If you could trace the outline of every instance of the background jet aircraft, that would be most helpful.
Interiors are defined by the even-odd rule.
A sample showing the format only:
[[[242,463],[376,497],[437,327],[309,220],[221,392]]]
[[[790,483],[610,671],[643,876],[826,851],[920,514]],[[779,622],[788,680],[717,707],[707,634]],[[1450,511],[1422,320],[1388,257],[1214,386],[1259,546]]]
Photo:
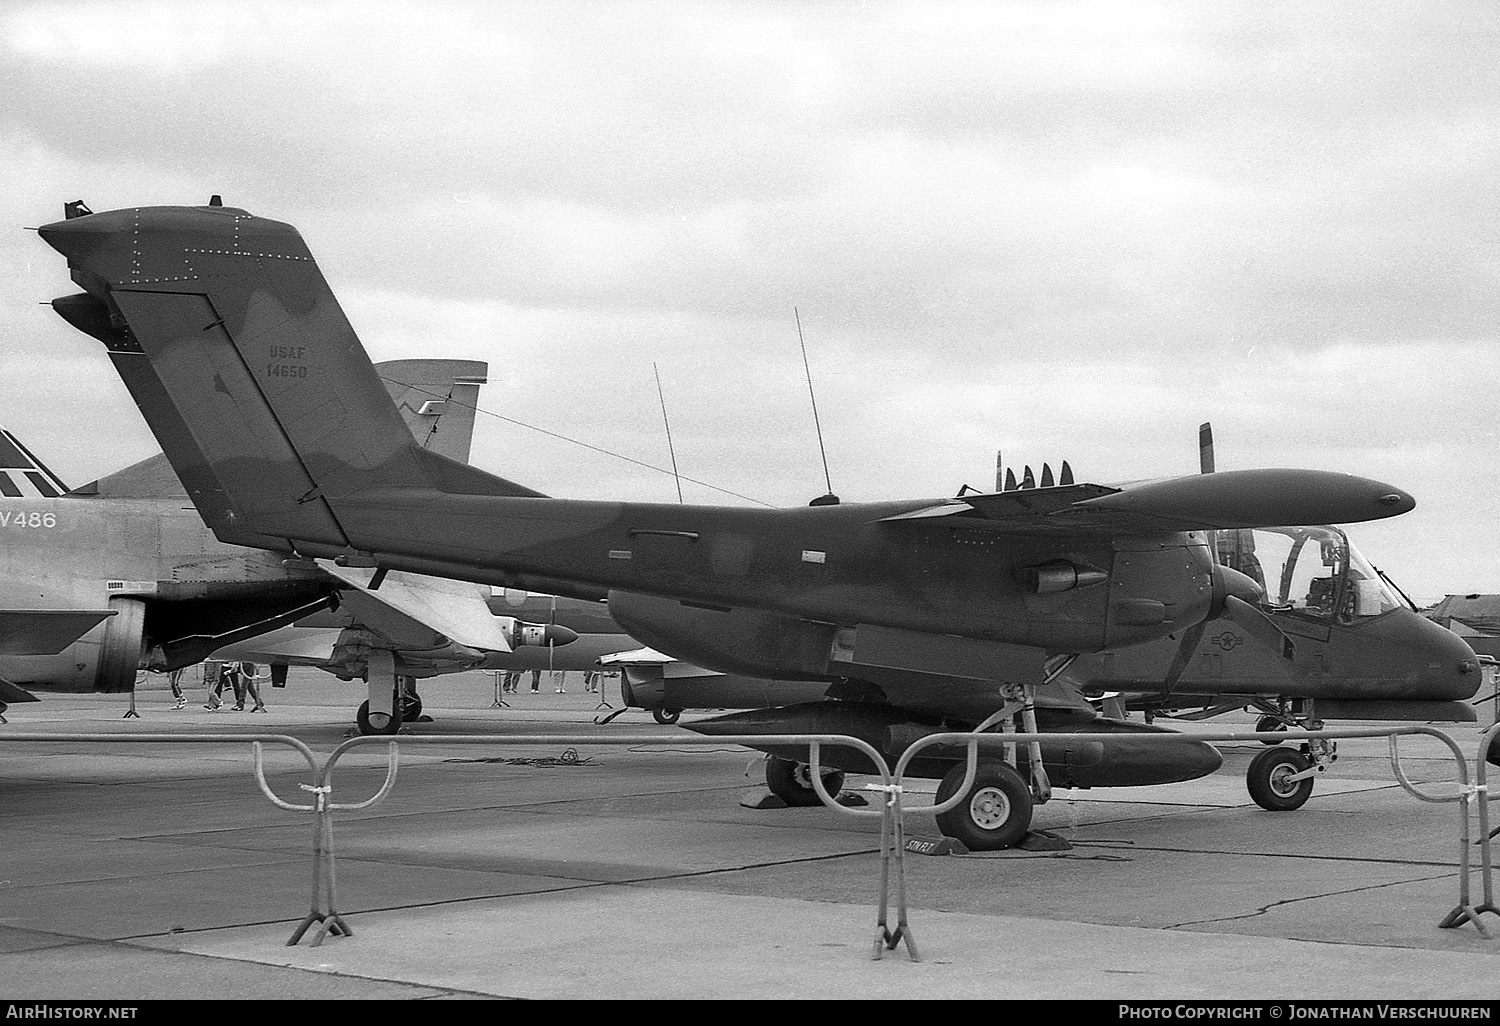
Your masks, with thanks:
[[[987,723],[1000,714],[1036,723],[1031,692],[1074,654],[1170,636],[1215,615],[1259,622],[1257,585],[1216,562],[1202,530],[1365,520],[1397,515],[1415,504],[1405,493],[1377,481],[1312,471],[1246,471],[1115,487],[1073,484],[960,497],[776,510],[552,499],[415,446],[302,239],[291,226],[213,204],[77,214],[39,229],[44,240],[64,254],[83,294],[53,301],[55,310],[102,342],[206,521],[221,539],[386,570],[406,570],[588,598],[607,592],[615,619],[652,647],[715,670],[836,683],[834,699],[767,726],[777,731],[827,728],[831,718],[882,731],[894,742],[913,715]],[[988,760],[959,823],[978,847],[1013,840],[1028,822],[1032,790],[1009,764]],[[1201,755],[1167,755],[1146,767],[1122,744],[1052,752],[1044,761],[1076,778],[1136,782],[1140,772],[1203,772]],[[1111,733],[1143,729],[1099,719],[1065,695],[1056,716]],[[1038,794],[1048,790],[1040,751],[1028,762]]]
[[[238,646],[308,619],[338,628],[325,658],[315,663],[348,679],[369,677],[372,653],[377,671],[372,685],[389,705],[397,676],[403,680],[408,716],[421,712],[412,679],[485,666],[513,648],[567,643],[573,632],[490,613],[487,588],[394,573],[381,593],[371,594],[349,570],[221,543],[205,528],[164,457],[158,456],[71,491],[7,431],[0,437],[0,692],[0,702],[35,700],[28,690],[129,692],[141,668],[171,670],[209,657],[249,658]],[[416,435],[427,445],[467,458],[474,404],[486,365],[469,361],[402,361],[381,366]],[[269,645],[255,650],[283,681],[287,662]],[[364,729],[390,729],[398,710],[372,728],[365,706],[358,717]],[[390,675],[380,676],[388,657]]]
[[[1495,659],[1500,659],[1500,595],[1471,593],[1462,595],[1450,594],[1434,606],[1424,611],[1423,615],[1444,627],[1461,635],[1477,653]]]

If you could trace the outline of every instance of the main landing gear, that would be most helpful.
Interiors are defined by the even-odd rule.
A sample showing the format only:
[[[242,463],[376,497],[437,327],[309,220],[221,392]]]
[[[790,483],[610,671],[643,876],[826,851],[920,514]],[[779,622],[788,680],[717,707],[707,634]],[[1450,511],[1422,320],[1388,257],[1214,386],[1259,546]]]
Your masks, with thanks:
[[[936,816],[937,824],[944,835],[958,840],[972,851],[991,851],[1012,847],[1024,838],[1029,828],[1034,804],[1031,789],[1017,770],[1004,761],[984,759],[978,762],[974,781],[965,796],[954,809]],[[964,781],[967,767],[965,762],[960,762],[945,774],[936,794],[936,801],[940,804],[953,796]]]
[[[367,661],[368,699],[358,708],[356,722],[361,736],[396,735],[403,725],[423,721],[423,703],[416,691],[415,677],[394,674],[394,655],[386,650],[372,650]]]
[[[1028,746],[1029,782],[1016,767],[1015,745],[1006,745],[1004,759],[988,755],[994,749],[981,749],[973,782],[954,808],[935,817],[941,833],[959,841],[972,851],[995,851],[1012,847],[1025,838],[1030,826],[1034,806],[1050,800],[1051,786],[1042,759],[1040,744],[1032,741]],[[1037,733],[1033,686],[1006,685],[1001,689],[1006,704],[975,727],[977,733],[999,726],[1002,731]],[[956,795],[966,776],[967,760],[961,760],[944,775],[935,798],[939,805]],[[1066,658],[1053,665],[1046,679],[1050,681],[1073,660]]]

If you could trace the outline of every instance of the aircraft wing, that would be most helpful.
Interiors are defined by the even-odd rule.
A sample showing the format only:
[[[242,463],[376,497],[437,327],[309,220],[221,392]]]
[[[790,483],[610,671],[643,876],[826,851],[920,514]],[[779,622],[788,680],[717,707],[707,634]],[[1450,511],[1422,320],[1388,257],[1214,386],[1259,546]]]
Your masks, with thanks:
[[[351,587],[342,595],[343,608],[353,613],[356,621],[378,631],[401,647],[430,648],[444,639],[480,651],[511,652],[512,647],[504,631],[507,619],[493,615],[486,601],[487,589],[470,584],[397,571],[386,572],[377,589],[372,587],[376,570],[344,567],[328,560],[318,559],[318,566]]]
[[[1359,522],[1411,510],[1416,502],[1399,490],[1373,496],[1367,479],[1332,472],[1290,469],[1253,469],[1139,482],[1116,487],[1088,483],[967,495],[884,518],[882,523],[916,526],[959,517],[966,525],[1019,533],[1119,534],[1269,527],[1291,524]]]
[[[107,618],[116,614],[114,610],[46,609],[0,609],[0,655],[53,655],[59,653]]]
[[[598,660],[599,664],[605,665],[643,664],[662,665],[678,662],[673,658],[650,648],[640,648],[632,650],[616,652],[602,656]]]
[[[307,666],[316,666],[330,660],[334,654],[342,629],[334,627],[305,627],[294,625],[274,630],[262,635],[215,650],[210,657],[214,659]]]

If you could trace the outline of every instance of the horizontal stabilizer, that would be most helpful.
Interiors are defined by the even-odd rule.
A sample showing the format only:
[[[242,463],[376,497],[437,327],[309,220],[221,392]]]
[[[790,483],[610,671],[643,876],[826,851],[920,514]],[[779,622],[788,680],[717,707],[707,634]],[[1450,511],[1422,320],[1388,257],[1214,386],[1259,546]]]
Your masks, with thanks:
[[[259,636],[222,647],[213,651],[210,658],[231,661],[249,660],[259,663],[297,665],[316,665],[331,659],[342,632],[340,627],[322,627],[308,628],[290,625]]]
[[[9,609],[0,612],[0,655],[51,655],[59,653],[107,618],[117,614],[112,610],[47,609],[43,610],[29,610]]]
[[[395,571],[387,571],[374,589],[376,570],[340,566],[328,560],[319,559],[318,566],[357,590],[356,605],[352,608],[362,623],[379,629],[380,614],[363,612],[364,605],[372,603],[387,607],[453,642],[479,651],[508,652],[513,650],[505,634],[507,618],[494,616],[486,601],[489,590],[475,585]]]
[[[598,661],[602,665],[661,664],[675,662],[673,658],[650,648],[641,648],[632,650],[612,653],[601,657]]]
[[[41,701],[35,695],[10,681],[0,677],[0,705],[6,706],[21,703]]]

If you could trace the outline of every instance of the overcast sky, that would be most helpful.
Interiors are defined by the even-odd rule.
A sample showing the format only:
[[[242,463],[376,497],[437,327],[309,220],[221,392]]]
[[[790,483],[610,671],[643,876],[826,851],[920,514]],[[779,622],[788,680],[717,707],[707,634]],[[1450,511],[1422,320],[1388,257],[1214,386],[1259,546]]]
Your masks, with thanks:
[[[670,469],[655,364],[682,475],[768,504],[801,504],[826,490],[793,310],[800,314],[834,488],[846,501],[933,497],[993,484],[996,449],[1013,465],[1068,459],[1080,478],[1104,483],[1196,472],[1198,423],[1214,422],[1219,468],[1312,467],[1374,476],[1415,494],[1415,513],[1350,531],[1362,551],[1420,600],[1500,588],[1495,384],[1500,363],[1500,4],[1473,2],[879,3],[74,3],[0,5],[0,404],[0,418],[69,482],[82,483],[153,453],[156,446],[98,345],[38,304],[73,291],[62,260],[30,231],[79,197],[93,208],[202,203],[210,196],[299,227],[374,359],[454,355],[490,363],[473,456],[477,464],[558,496],[676,501],[673,477],[553,439],[541,430]],[[688,481],[688,502],[745,501]]]

